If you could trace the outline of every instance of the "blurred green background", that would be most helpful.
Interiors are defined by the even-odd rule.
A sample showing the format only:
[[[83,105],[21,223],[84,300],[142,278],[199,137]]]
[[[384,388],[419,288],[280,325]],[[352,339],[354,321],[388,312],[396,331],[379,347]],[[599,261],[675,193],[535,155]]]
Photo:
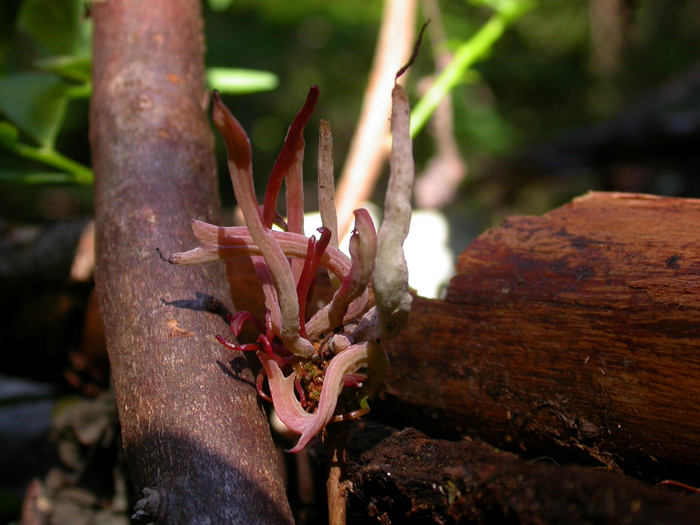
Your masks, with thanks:
[[[469,170],[453,203],[446,207],[463,217],[479,215],[479,229],[493,224],[509,213],[541,213],[589,189],[622,189],[691,196],[698,193],[692,174],[669,160],[647,172],[617,173],[616,162],[636,162],[634,147],[619,159],[611,158],[622,151],[613,132],[599,123],[619,121],[632,113],[655,111],[684,118],[686,128],[676,131],[682,140],[693,133],[698,106],[692,83],[700,49],[700,5],[691,1],[627,0],[593,1],[540,0],[508,29],[486,58],[469,71],[453,92],[454,136]],[[291,3],[284,0],[212,0],[204,4],[208,67],[239,68],[268,72],[278,78],[276,89],[224,97],[252,137],[255,173],[268,174],[289,124],[311,84],[318,84],[322,94],[315,117],[330,120],[334,130],[337,172],[342,165],[360,109],[382,13],[380,0],[312,0]],[[5,124],[14,122],[13,107],[30,97],[44,101],[45,126],[55,125],[55,151],[88,167],[91,159],[87,137],[87,102],[83,75],[89,74],[89,8],[80,0],[3,0],[0,7],[0,108]],[[91,213],[90,186],[40,181],[60,179],[60,170],[15,154],[11,149],[0,147],[0,206],[3,222],[32,222],[62,219]],[[435,73],[435,54],[452,50],[472,36],[492,16],[495,1],[438,0],[421,2],[420,23],[437,12],[446,40],[427,39],[407,82],[413,102],[419,100],[422,82]],[[418,173],[436,150],[428,127],[415,138]],[[232,205],[233,197],[224,167],[223,149],[219,146],[223,203]],[[655,139],[644,118],[635,131],[640,141]],[[315,159],[315,126],[309,126],[307,159]],[[19,141],[37,146],[37,137],[20,126]],[[673,86],[687,92],[658,107]],[[55,101],[55,89],[70,90],[65,103]],[[73,57],[67,66],[55,57]],[[648,147],[640,147],[639,156],[650,153]],[[316,170],[312,160],[307,163],[307,172]],[[7,79],[22,76],[20,84]],[[608,144],[589,144],[595,138]],[[608,153],[601,160],[600,147]]]
[[[453,142],[457,146],[449,154],[463,163],[464,176],[438,206],[451,226],[450,246],[457,254],[479,233],[511,214],[542,214],[589,190],[631,191],[700,198],[700,3],[692,1],[630,0],[531,0],[485,55],[470,69],[462,71],[451,94],[452,117],[437,126],[429,125],[414,137],[418,176]],[[41,474],[54,451],[47,438],[55,391],[95,395],[108,387],[105,355],[90,380],[100,384],[92,390],[66,380],[77,366],[66,354],[86,345],[91,282],[67,282],[76,241],[93,210],[87,121],[90,87],[90,6],[83,0],[0,0],[0,277],[4,343],[0,383],[0,454],[0,521],[16,515],[28,478]],[[314,83],[322,93],[312,123],[321,118],[330,121],[334,133],[336,174],[340,173],[361,108],[383,11],[382,0],[210,0],[203,2],[210,83],[221,90],[225,100],[251,136],[258,190],[262,190],[290,123]],[[432,17],[417,60],[409,72],[407,86],[414,108],[421,100],[440,62],[466,44],[498,13],[524,5],[522,0],[419,0],[418,26]],[[235,203],[227,172],[224,145],[217,139],[221,196],[227,209]],[[306,129],[306,180],[314,181],[317,135],[315,123]],[[28,435],[18,437],[16,407],[29,400]],[[13,380],[25,377],[45,383],[25,387],[35,393],[17,395]],[[43,402],[41,418],[35,414],[34,398]],[[37,466],[17,468],[26,459],[36,459]],[[375,189],[375,201],[381,201],[382,180]],[[419,246],[419,250],[437,259],[436,252]]]

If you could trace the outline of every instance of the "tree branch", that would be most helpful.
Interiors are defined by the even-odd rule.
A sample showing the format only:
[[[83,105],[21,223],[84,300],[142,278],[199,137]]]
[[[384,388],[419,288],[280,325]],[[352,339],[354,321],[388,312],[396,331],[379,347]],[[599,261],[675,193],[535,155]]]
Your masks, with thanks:
[[[220,318],[208,312],[207,296],[222,299],[228,295],[222,263],[195,268],[174,267],[161,262],[155,248],[173,253],[196,245],[190,230],[190,218],[218,222],[219,208],[212,136],[205,117],[207,98],[204,88],[202,25],[198,0],[111,0],[95,4],[92,13],[95,22],[90,136],[95,170],[97,267],[95,276],[104,322],[127,460],[137,491],[149,488],[140,504],[141,518],[161,523],[292,523],[264,413],[258,403],[252,375],[241,357],[230,367],[231,355],[213,337],[227,328]]]

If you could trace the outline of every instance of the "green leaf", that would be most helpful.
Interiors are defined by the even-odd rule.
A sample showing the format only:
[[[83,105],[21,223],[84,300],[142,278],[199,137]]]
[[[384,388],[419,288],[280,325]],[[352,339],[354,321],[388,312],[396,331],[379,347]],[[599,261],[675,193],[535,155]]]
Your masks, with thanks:
[[[47,148],[52,148],[57,134],[64,118],[68,100],[66,96],[66,85],[55,75],[47,73],[21,73],[0,78],[0,109],[10,121],[26,133],[41,146]]]
[[[220,12],[227,10],[232,4],[233,0],[208,0],[208,5],[213,11]]]
[[[486,5],[503,16],[511,20],[516,18],[535,7],[536,3],[536,0],[471,0],[471,3],[475,5]]]
[[[68,79],[80,82],[89,82],[91,78],[91,57],[63,56],[54,57],[37,60],[35,64],[41,70],[58,74]]]
[[[85,0],[24,0],[19,15],[17,24],[19,28],[27,33],[36,43],[44,55],[89,55],[91,25],[85,16]]]
[[[279,83],[279,79],[275,74],[267,72],[243,69],[225,68],[208,68],[207,73],[207,82],[212,89],[218,89],[221,93],[232,94],[245,94],[275,89]]]
[[[530,9],[535,5],[534,0],[475,0],[480,3],[488,3],[499,9],[470,39],[460,44],[454,53],[451,61],[436,78],[432,85],[411,112],[411,136],[415,137],[428,121],[445,95],[451,91],[458,84],[468,79],[467,72],[476,62],[485,58],[490,52],[495,43],[499,40],[510,23]]]
[[[12,149],[17,144],[19,135],[19,130],[15,126],[8,122],[2,121],[0,124],[0,145]]]
[[[8,170],[0,170],[0,181],[5,182],[12,182],[28,184],[62,183],[76,182],[74,178],[71,174],[53,172],[35,172],[29,173],[20,171]]]

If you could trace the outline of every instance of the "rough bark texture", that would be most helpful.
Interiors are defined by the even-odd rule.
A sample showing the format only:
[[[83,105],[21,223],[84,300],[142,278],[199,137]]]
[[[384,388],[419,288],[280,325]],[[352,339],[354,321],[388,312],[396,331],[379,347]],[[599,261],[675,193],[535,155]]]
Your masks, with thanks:
[[[531,524],[543,525],[552,524],[581,525],[587,524],[632,525],[654,524],[681,525],[697,523],[700,515],[700,497],[696,495],[688,498],[643,485],[625,477],[590,468],[560,467],[549,461],[527,462],[510,453],[497,450],[480,441],[451,442],[431,439],[415,430],[406,430],[392,435],[358,457],[350,466],[352,523],[366,523],[368,515],[375,518],[375,523],[437,523],[442,524],[467,523],[476,525]]]
[[[190,218],[218,223],[219,208],[212,136],[204,112],[208,100],[203,85],[203,35],[198,0],[111,0],[94,4],[93,92],[90,135],[96,174],[97,285],[104,322],[127,460],[137,489],[152,488],[141,508],[159,523],[292,523],[265,416],[258,403],[251,373],[241,358],[232,372],[230,354],[213,337],[227,328],[220,317],[207,312],[207,295],[222,299],[228,295],[222,264],[191,268],[173,268],[160,260],[155,248],[171,253],[197,245],[190,231]]]
[[[436,435],[450,436],[475,435],[496,446],[513,449],[534,457],[545,454],[566,459],[599,462],[654,481],[667,477],[700,485],[700,407],[697,402],[700,386],[700,264],[697,253],[700,201],[622,194],[593,193],[540,217],[514,217],[476,239],[459,258],[458,274],[452,281],[445,301],[415,300],[408,328],[396,341],[386,345],[393,368],[382,389],[383,404],[373,404],[373,412],[396,425],[408,422]]]

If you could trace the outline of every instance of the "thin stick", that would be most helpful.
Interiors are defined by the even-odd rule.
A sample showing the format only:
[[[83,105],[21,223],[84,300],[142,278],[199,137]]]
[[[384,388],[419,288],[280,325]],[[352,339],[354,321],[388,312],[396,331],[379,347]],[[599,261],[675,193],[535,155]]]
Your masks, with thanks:
[[[345,525],[347,508],[347,487],[346,483],[347,475],[346,449],[347,431],[347,422],[339,422],[327,426],[324,432],[324,441],[327,470],[327,486],[329,525]]]
[[[319,209],[323,226],[331,230],[331,235],[330,246],[337,248],[339,244],[338,233],[337,211],[335,205],[335,189],[334,174],[333,151],[333,140],[332,133],[329,122],[321,120],[319,126],[318,178],[318,193]]]

